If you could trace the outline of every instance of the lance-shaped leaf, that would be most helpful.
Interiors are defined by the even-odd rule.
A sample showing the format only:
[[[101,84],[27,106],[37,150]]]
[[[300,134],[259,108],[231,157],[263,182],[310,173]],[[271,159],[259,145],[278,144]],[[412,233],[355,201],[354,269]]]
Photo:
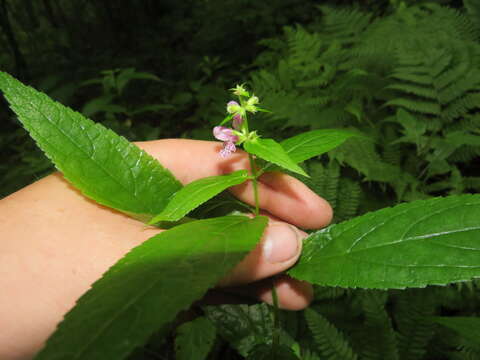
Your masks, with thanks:
[[[321,285],[347,287],[374,288],[385,289],[392,288],[423,287],[429,285],[444,285],[452,282],[469,280],[480,276],[480,195],[463,195],[418,201],[376,211],[327,228],[311,235],[304,241],[303,254],[299,262],[289,273],[293,277]]]
[[[77,303],[47,342],[46,347],[37,355],[36,360],[87,360],[124,359],[133,349],[145,343],[153,332],[159,329],[165,329],[179,311],[187,309],[192,303],[200,298],[255,247],[261,237],[267,222],[267,217],[250,218],[243,216],[227,216],[188,223],[163,232],[153,237],[131,251],[103,275]]]
[[[297,163],[299,163],[327,152],[337,147],[350,137],[357,135],[359,135],[350,131],[338,129],[327,129],[323,130],[314,130],[297,135],[280,142],[285,151],[291,159]]]
[[[279,143],[272,139],[255,138],[249,140],[244,143],[244,148],[247,152],[255,155],[274,164],[291,171],[308,177],[308,176],[302,168],[298,166],[296,162],[292,159],[289,156],[284,149]]]
[[[124,138],[84,117],[80,114],[52,100],[47,96],[21,83],[6,73],[0,72],[0,88],[21,122],[40,147],[69,181],[85,195],[104,205],[130,214],[134,214],[143,219],[148,219],[162,211],[171,196],[183,186],[155,159]]]
[[[229,187],[240,184],[248,179],[248,172],[245,170],[240,170],[227,175],[209,177],[200,179],[190,183],[175,193],[163,211],[151,220],[149,224],[154,224],[161,221],[176,221],[182,218],[191,211]]]

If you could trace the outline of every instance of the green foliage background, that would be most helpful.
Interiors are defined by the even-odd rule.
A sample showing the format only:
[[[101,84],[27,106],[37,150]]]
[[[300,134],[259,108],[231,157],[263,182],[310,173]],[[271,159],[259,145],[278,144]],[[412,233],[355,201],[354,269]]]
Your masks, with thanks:
[[[306,184],[333,204],[336,222],[396,203],[445,195],[478,192],[480,185],[480,6],[477,1],[331,1],[277,0],[266,2],[246,0],[132,1],[0,0],[0,68],[13,74],[56,99],[132,140],[180,137],[211,139],[211,128],[222,120],[230,86],[244,81],[273,113],[257,115],[253,125],[261,134],[281,140],[304,130],[334,128],[354,129],[366,136],[350,139],[339,148],[304,165],[311,175]],[[432,322],[428,316],[479,316],[479,292],[476,282],[462,285],[403,291],[378,292],[317,288],[316,301],[309,312],[285,315],[283,344],[301,349],[296,352],[303,359],[479,359],[479,349],[467,340]],[[0,198],[53,171],[50,164],[6,107],[0,108],[0,154]],[[260,338],[268,342],[271,334],[261,325],[252,341],[252,330],[230,334],[227,329],[243,331],[242,322],[251,323],[270,310],[263,306],[203,309],[220,335],[211,347],[210,359],[236,359],[253,351]],[[132,359],[172,358],[174,343],[158,344],[153,336],[151,343],[132,355]],[[230,323],[222,323],[218,314],[237,313]]]

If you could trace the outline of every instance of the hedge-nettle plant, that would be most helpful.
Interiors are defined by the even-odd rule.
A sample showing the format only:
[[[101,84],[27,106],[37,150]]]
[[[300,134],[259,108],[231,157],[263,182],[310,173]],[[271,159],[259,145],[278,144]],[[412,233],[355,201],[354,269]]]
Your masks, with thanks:
[[[267,223],[267,218],[259,215],[257,178],[266,171],[279,168],[308,177],[299,163],[328,152],[357,134],[344,129],[323,129],[306,132],[279,142],[261,136],[249,128],[248,115],[264,110],[258,106],[260,100],[239,84],[232,89],[238,100],[227,103],[228,116],[212,131],[215,137],[224,143],[219,155],[227,159],[241,145],[250,158],[250,171],[240,170],[227,175],[207,177],[183,186],[162,164],[127,140],[16,80],[5,72],[0,72],[0,88],[21,123],[64,176],[86,196],[104,205],[125,213],[145,223],[169,228],[132,250],[109,270],[78,301],[75,307],[67,314],[36,359],[124,359],[137,347],[145,343],[153,332],[158,331],[163,335],[180,311],[187,309],[200,298],[258,244]],[[287,273],[292,277],[325,286],[372,289],[399,289],[440,285],[469,280],[480,276],[480,195],[462,195],[418,201],[376,211],[310,234],[305,240],[301,260]],[[223,191],[247,181],[253,181],[255,197],[255,216],[229,215],[214,218],[192,219],[191,212]],[[270,343],[238,350],[251,358],[273,359],[279,348],[278,335]],[[185,333],[199,327],[205,331],[205,344],[213,344],[215,328],[201,317],[182,329],[179,344],[188,343]],[[299,342],[286,349],[292,353],[288,358],[299,359]],[[312,310],[307,315],[310,322],[320,324]],[[316,332],[315,339],[322,337]]]

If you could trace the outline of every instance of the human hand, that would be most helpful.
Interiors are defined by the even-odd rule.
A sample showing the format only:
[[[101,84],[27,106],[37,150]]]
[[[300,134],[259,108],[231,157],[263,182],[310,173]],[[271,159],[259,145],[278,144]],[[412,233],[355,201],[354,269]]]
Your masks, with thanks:
[[[111,266],[130,250],[162,230],[145,225],[114,210],[102,206],[86,198],[56,173],[37,182],[0,201],[0,226],[5,235],[0,244],[0,288],[0,327],[10,331],[0,333],[0,359],[24,359],[35,353],[50,334],[66,312],[74,305],[76,300]],[[306,235],[291,224],[305,228],[316,228],[326,225],[330,220],[332,212],[328,204],[297,180],[279,173],[265,173],[260,179],[260,207],[270,216],[271,220],[260,245],[239,264],[226,278],[221,280],[219,286],[228,286],[254,283],[241,291],[251,294],[264,301],[271,301],[270,285],[258,281],[282,272],[294,264],[301,252],[301,239]],[[180,181],[187,183],[203,177],[228,173],[243,168],[248,168],[248,157],[241,151],[224,160],[217,154],[222,144],[213,142],[168,139],[137,144],[169,168]],[[287,309],[300,309],[308,305],[312,294],[310,285],[282,276],[277,279],[276,285],[280,306]],[[240,200],[253,204],[252,184],[246,183],[231,189]]]
[[[301,252],[303,238],[307,235],[295,226],[307,229],[315,229],[325,226],[331,221],[332,210],[329,204],[296,179],[278,172],[264,173],[259,179],[260,207],[270,220],[261,242],[242,262],[238,264],[228,276],[220,281],[219,286],[235,286],[234,291],[272,304],[271,281],[260,281],[275,275],[280,274],[295,264]],[[226,158],[222,158],[218,154],[221,147],[220,143],[203,141],[168,139],[137,144],[171,170],[180,181],[185,184],[204,177],[227,174],[237,170],[249,168],[248,155],[241,150]],[[274,280],[280,307],[285,309],[296,310],[304,308],[310,303],[312,296],[312,289],[310,284],[293,279],[285,275],[281,275]],[[249,204],[255,205],[251,181],[230,189],[232,193],[241,200]]]

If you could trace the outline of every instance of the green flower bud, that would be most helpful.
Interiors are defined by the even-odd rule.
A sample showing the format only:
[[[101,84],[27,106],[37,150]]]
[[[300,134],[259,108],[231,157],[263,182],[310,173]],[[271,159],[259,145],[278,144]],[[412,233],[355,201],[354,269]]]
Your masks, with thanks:
[[[236,85],[234,88],[230,89],[233,93],[235,95],[240,96],[249,97],[249,94],[243,86],[244,85]]]

